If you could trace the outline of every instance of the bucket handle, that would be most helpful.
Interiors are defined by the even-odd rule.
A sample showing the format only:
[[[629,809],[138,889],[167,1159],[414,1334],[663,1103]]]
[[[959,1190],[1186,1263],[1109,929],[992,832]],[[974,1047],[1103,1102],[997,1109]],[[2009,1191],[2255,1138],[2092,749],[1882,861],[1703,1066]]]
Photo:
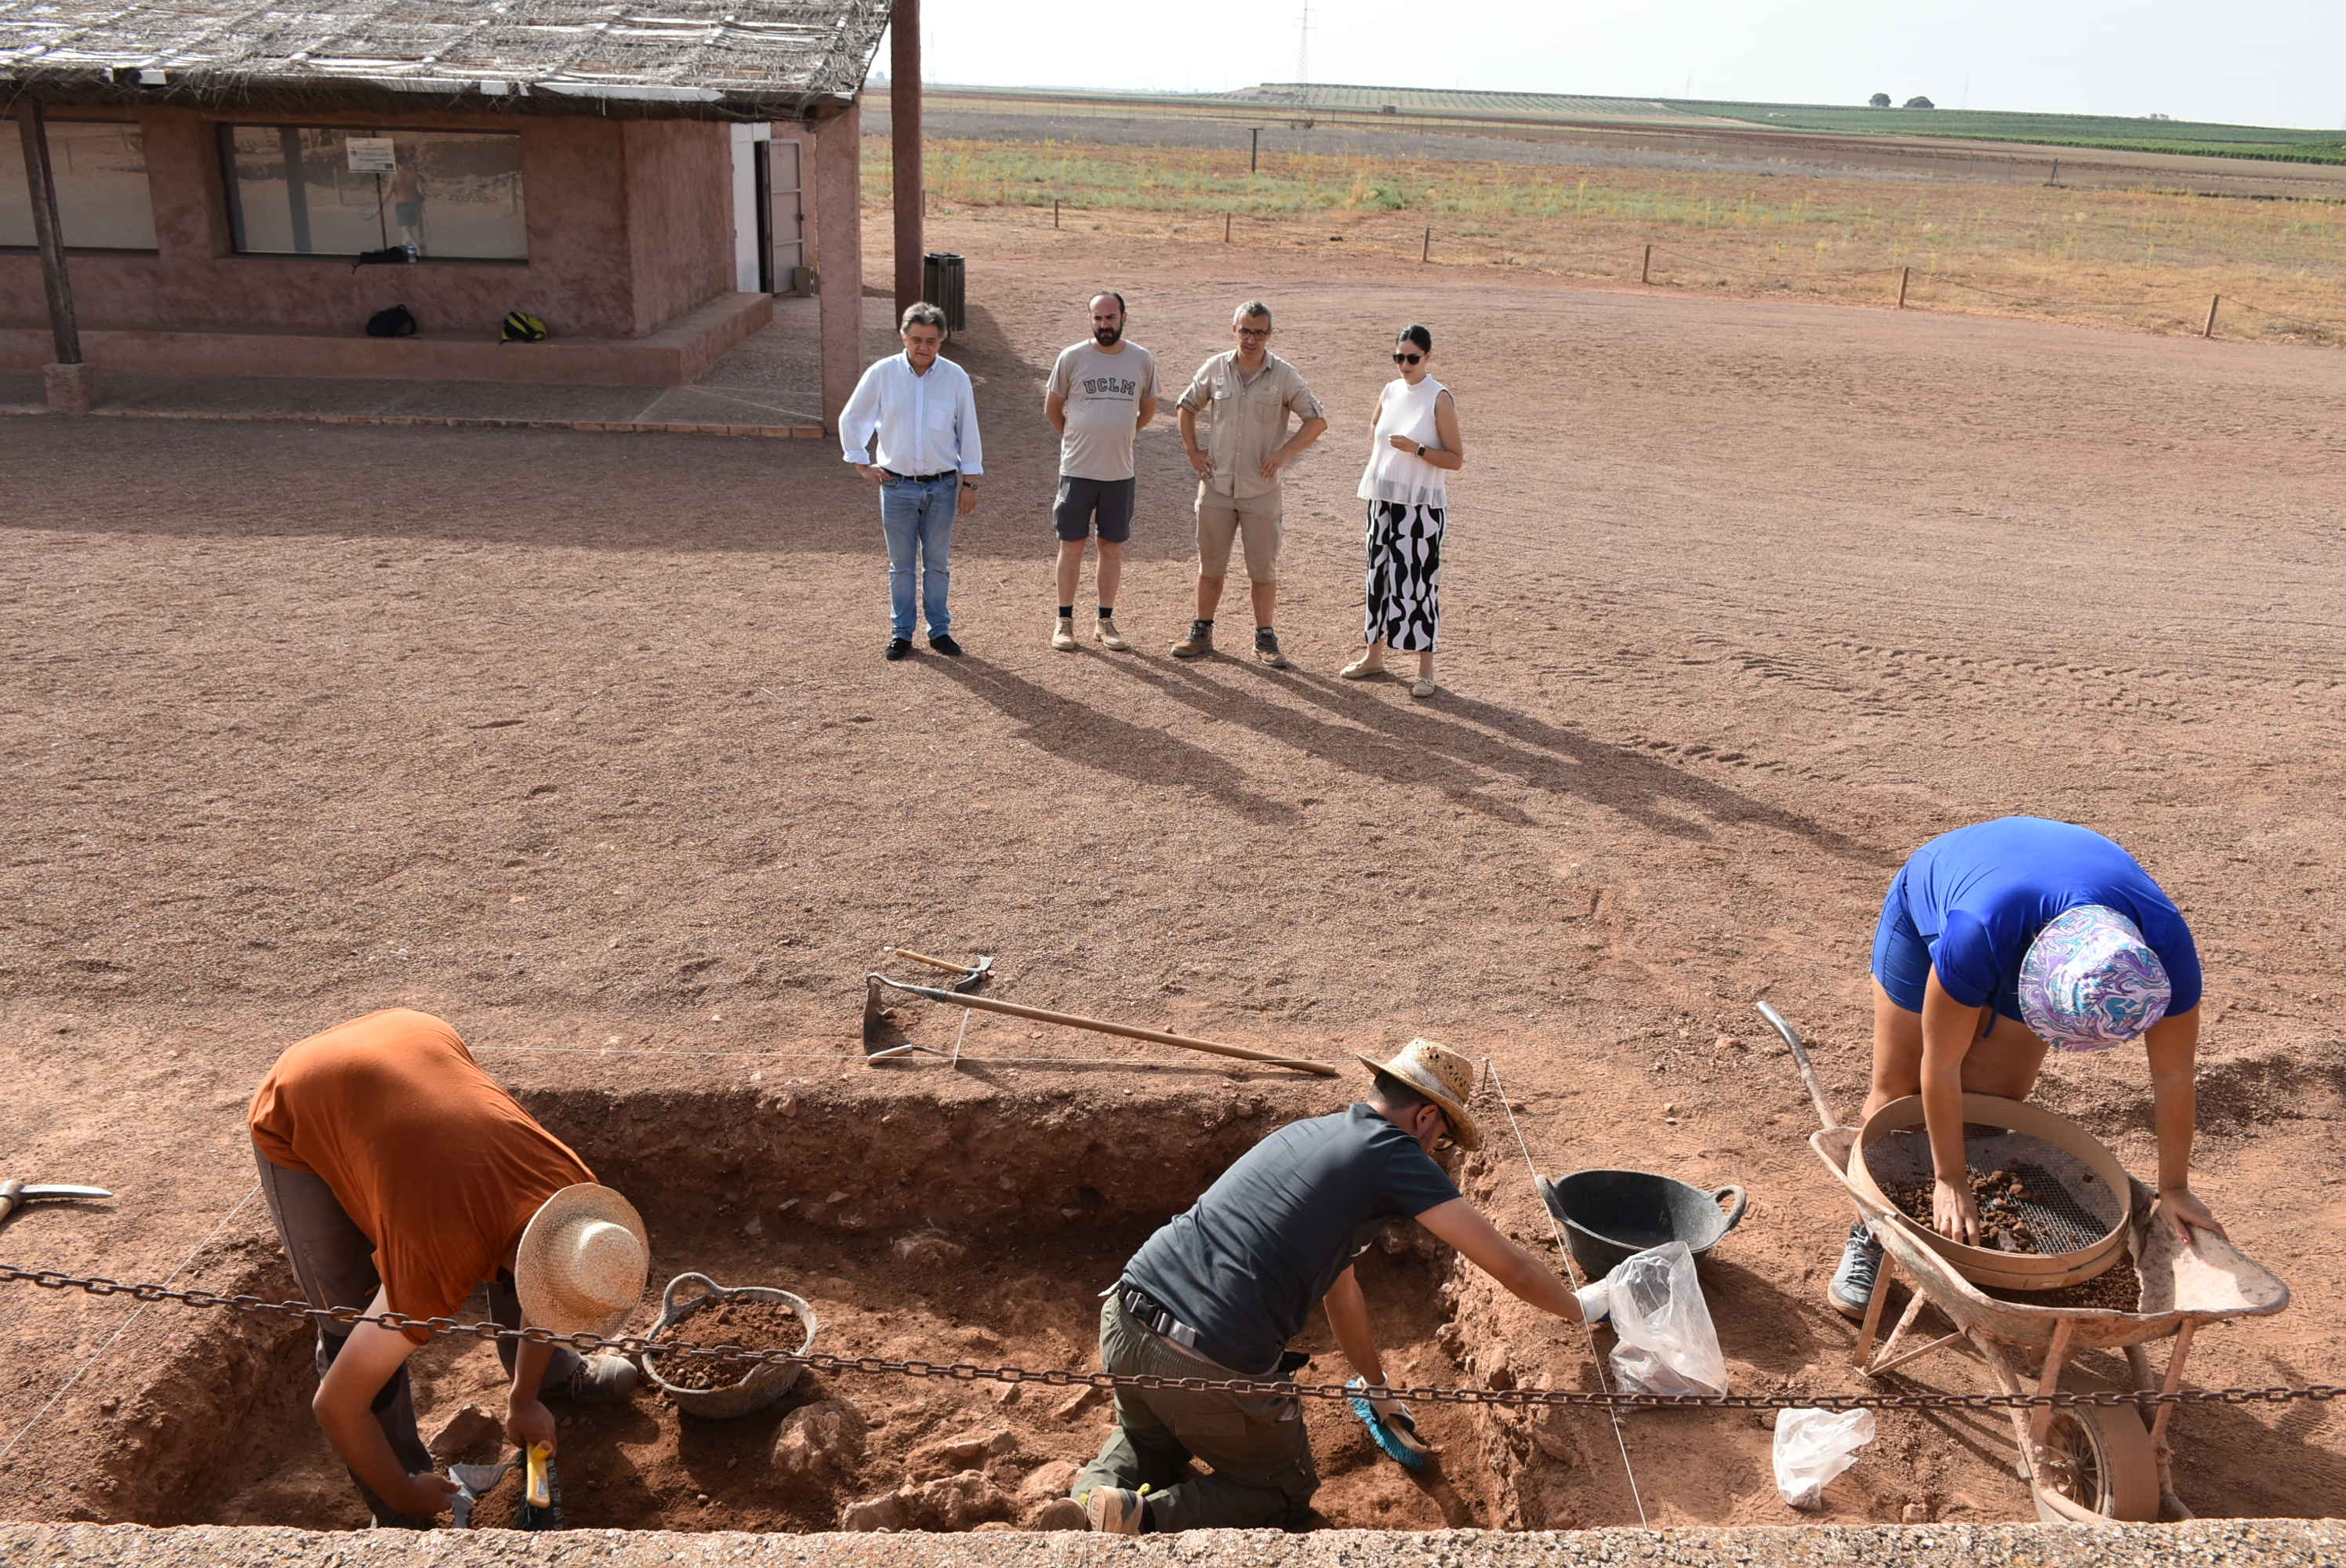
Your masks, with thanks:
[[[678,1310],[678,1295],[679,1288],[692,1283],[703,1287],[697,1298],[688,1303],[687,1309],[726,1294],[726,1289],[706,1276],[696,1272],[688,1272],[673,1278],[663,1294],[663,1308],[658,1326],[666,1327],[683,1314]]]
[[[1733,1230],[1744,1216],[1748,1206],[1748,1194],[1740,1186],[1729,1185],[1714,1190],[1710,1196],[1715,1204],[1731,1196],[1733,1200],[1729,1208],[1723,1227],[1719,1233],[1721,1237]]]

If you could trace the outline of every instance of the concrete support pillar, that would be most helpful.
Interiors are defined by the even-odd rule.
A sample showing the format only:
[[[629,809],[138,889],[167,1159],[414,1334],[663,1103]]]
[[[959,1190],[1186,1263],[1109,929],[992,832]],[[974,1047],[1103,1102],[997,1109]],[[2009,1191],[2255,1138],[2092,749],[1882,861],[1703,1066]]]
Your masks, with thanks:
[[[813,127],[812,169],[805,175],[813,191],[813,237],[811,262],[817,277],[822,417],[825,430],[835,433],[841,413],[862,370],[862,266],[860,198],[861,143],[860,105],[852,103],[841,113]]]
[[[896,314],[923,298],[924,193],[923,173],[922,76],[919,0],[893,0],[891,27],[892,44],[890,97],[894,222],[894,290]]]

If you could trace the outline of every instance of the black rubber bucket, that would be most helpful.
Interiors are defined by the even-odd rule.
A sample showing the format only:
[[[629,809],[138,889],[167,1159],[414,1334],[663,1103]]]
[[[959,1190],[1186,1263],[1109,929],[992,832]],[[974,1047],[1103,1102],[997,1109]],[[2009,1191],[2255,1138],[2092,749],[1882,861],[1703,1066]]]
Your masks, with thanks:
[[[1537,1187],[1553,1216],[1564,1228],[1572,1255],[1589,1278],[1602,1278],[1633,1254],[1676,1241],[1683,1241],[1699,1257],[1737,1226],[1749,1203],[1745,1190],[1733,1185],[1708,1191],[1663,1176],[1632,1170],[1591,1169],[1576,1172],[1556,1179],[1538,1177]]]

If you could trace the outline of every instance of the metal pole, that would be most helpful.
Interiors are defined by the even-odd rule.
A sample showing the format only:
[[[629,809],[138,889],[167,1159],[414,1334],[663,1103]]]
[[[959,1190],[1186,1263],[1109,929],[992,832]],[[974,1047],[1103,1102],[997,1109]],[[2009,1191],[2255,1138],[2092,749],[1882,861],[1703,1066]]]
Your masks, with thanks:
[[[83,361],[75,307],[66,270],[43,109],[37,100],[28,96],[18,101],[18,119],[35,229],[58,364],[80,364]]]
[[[1641,267],[1641,284],[1650,284],[1650,264],[1654,247],[1648,242],[1644,248],[1644,256]]]
[[[921,299],[923,283],[923,209],[920,0],[893,0],[892,16],[892,54],[890,92],[894,216],[894,275],[897,314]]]
[[[2203,332],[2203,339],[2212,337],[2212,331],[2216,321],[2218,308],[2220,302],[2220,295],[2211,296],[2211,304]]]
[[[1251,127],[1250,135],[1250,174],[1255,173],[1259,167],[1259,150],[1260,127]]]
[[[1902,267],[1901,280],[1898,297],[1897,309],[1903,311],[1906,307],[1906,301],[1911,273],[1911,267]]]

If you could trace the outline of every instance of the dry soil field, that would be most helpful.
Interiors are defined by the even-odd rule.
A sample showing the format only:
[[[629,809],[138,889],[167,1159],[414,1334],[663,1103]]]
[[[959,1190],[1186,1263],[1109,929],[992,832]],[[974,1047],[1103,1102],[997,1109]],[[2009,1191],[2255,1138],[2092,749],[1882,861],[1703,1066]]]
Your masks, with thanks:
[[[825,1311],[829,1348],[1075,1362],[1117,1251],[1267,1124],[1342,1103],[1351,1089],[990,1022],[969,1030],[968,1054],[1123,1063],[867,1068],[853,1044],[863,975],[886,942],[998,954],[1000,994],[1334,1060],[1423,1033],[1491,1059],[1540,1170],[1627,1164],[1752,1189],[1752,1212],[1711,1265],[1709,1295],[1739,1388],[1850,1390],[1849,1329],[1820,1299],[1846,1217],[1801,1145],[1810,1118],[1789,1061],[1761,1047],[1750,1003],[1766,995],[1808,1029],[1844,1107],[1862,1092],[1867,944],[1885,880],[1913,845],[1955,823],[2019,810],[2090,822],[2132,847],[2192,915],[2210,971],[2198,1189],[2297,1294],[2287,1315],[2204,1335],[2193,1378],[2208,1385],[2338,1380],[2346,1365],[2340,922],[2346,359],[2322,351],[1790,304],[1580,291],[1535,277],[940,220],[931,242],[967,252],[990,483],[959,540],[954,598],[969,658],[880,661],[885,611],[872,497],[830,452],[801,443],[13,419],[1,424],[0,704],[9,830],[0,873],[0,1149],[10,1175],[110,1186],[115,1205],[21,1214],[0,1235],[0,1259],[288,1293],[250,1188],[242,1104],[282,1044],[386,1003],[435,1009],[654,1218],[657,1278],[688,1267],[798,1287]],[[1096,286],[1127,291],[1134,333],[1176,377],[1224,342],[1231,302],[1260,293],[1336,424],[1292,478],[1282,616],[1296,669],[1164,658],[1188,614],[1183,465],[1169,427],[1143,437],[1140,528],[1121,614],[1138,652],[1050,652],[1042,375]],[[309,1417],[299,1342],[189,1312],[8,1288],[0,1316],[0,1517],[354,1522]],[[1430,322],[1472,449],[1454,505],[1441,697],[1334,681],[1358,624],[1362,549],[1352,487],[1393,327]],[[1562,1422],[1550,1448],[1451,1421],[1444,1470],[1414,1485],[1316,1410],[1333,1524],[1635,1522],[1609,1429]],[[758,1438],[697,1436],[650,1402],[570,1428],[573,1520],[806,1527],[858,1492],[777,1495]],[[2182,1492],[2205,1512],[2318,1514],[2346,1491],[2346,1415],[2307,1406],[2187,1410],[2176,1425]],[[2000,1418],[1901,1416],[1827,1498],[1841,1519],[2023,1517]],[[987,1462],[1006,1489],[1096,1441],[1098,1412],[817,1379],[874,1421],[856,1488],[892,1487],[973,1422],[1009,1434]],[[1412,1375],[1587,1381],[1587,1348],[1393,1257],[1376,1292]],[[1786,1522],[1752,1417],[1637,1416],[1626,1446],[1655,1522]],[[2148,1090],[2138,1054],[2055,1062],[2044,1095],[2148,1170]],[[1470,1187],[1523,1237],[1543,1236],[1525,1167],[1504,1138]],[[478,1348],[429,1363],[426,1429],[489,1386]],[[1973,1388],[1977,1368],[1942,1357],[1913,1386]],[[948,1045],[949,1018],[905,1010],[912,1037]],[[961,1253],[896,1249],[933,1227]]]

